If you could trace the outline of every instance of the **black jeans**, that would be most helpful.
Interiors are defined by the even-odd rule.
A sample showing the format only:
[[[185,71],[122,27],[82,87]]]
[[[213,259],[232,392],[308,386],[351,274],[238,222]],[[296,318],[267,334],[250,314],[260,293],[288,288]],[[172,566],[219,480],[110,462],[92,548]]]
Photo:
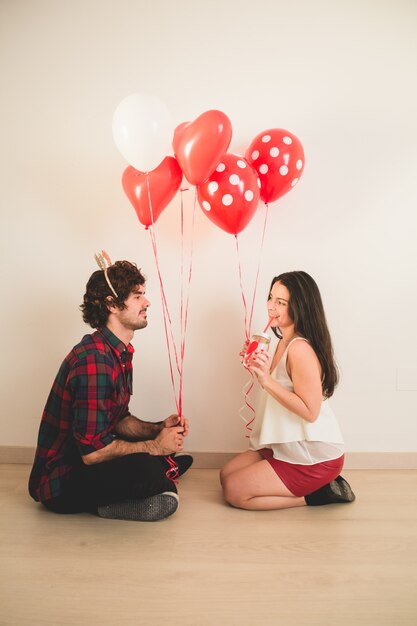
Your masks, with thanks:
[[[166,477],[166,472],[169,466],[164,457],[152,456],[146,453],[134,453],[106,462],[90,465],[80,464],[72,470],[66,481],[62,495],[58,497],[43,503],[46,508],[58,513],[76,513],[84,511],[96,513],[99,506],[129,499],[142,499],[166,491],[177,491],[175,483]]]

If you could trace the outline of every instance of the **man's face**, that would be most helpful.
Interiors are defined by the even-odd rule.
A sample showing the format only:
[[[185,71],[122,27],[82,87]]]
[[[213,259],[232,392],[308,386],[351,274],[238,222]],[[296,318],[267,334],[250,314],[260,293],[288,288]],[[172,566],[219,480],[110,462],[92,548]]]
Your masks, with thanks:
[[[121,325],[125,328],[133,331],[144,328],[148,325],[147,316],[147,310],[151,303],[145,298],[145,285],[136,285],[125,301],[126,308],[122,310],[116,310],[115,313]]]

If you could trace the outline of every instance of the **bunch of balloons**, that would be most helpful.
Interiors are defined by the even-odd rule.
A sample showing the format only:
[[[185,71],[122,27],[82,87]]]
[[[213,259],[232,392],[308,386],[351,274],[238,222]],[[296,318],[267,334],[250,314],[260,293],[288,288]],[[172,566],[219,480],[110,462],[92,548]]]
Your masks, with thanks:
[[[229,118],[219,110],[210,110],[203,113],[193,121],[185,122],[174,128],[169,111],[163,102],[154,96],[138,93],[126,97],[116,108],[112,124],[114,140],[120,152],[129,164],[122,176],[123,189],[136,211],[139,221],[147,228],[154,223],[179,190],[184,176],[189,183],[196,186],[198,201],[205,215],[216,225],[228,233],[236,235],[246,227],[254,215],[260,200],[267,204],[276,200],[292,189],[300,179],[304,168],[304,151],[299,139],[289,131],[278,128],[263,131],[254,138],[243,155],[227,152],[232,138],[232,127]]]

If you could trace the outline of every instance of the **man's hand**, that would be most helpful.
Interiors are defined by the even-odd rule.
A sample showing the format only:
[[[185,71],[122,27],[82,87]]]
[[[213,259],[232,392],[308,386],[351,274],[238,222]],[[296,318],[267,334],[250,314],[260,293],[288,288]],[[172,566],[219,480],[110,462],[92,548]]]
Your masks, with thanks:
[[[184,439],[189,433],[189,425],[188,421],[184,416],[180,416],[176,414],[172,414],[163,421],[161,430],[153,440],[145,442],[148,450],[149,454],[159,456],[172,454],[180,451],[183,449]]]
[[[144,422],[130,415],[119,422],[116,432],[120,438],[116,438],[113,442],[101,449],[83,456],[83,462],[87,465],[103,462],[125,455],[145,452],[154,456],[165,456],[182,451],[184,439],[189,433],[188,419],[174,414],[159,423]],[[131,441],[125,440],[120,436],[129,437]],[[138,441],[139,437],[143,440]]]
[[[168,417],[162,422],[162,428],[182,427],[183,429],[183,435],[184,437],[188,436],[189,432],[189,425],[188,421],[184,416],[180,416],[176,414],[173,414]]]
[[[165,456],[179,452],[183,449],[184,433],[184,428],[180,426],[163,427],[161,431],[155,439],[145,442],[144,443],[150,455],[159,456]]]

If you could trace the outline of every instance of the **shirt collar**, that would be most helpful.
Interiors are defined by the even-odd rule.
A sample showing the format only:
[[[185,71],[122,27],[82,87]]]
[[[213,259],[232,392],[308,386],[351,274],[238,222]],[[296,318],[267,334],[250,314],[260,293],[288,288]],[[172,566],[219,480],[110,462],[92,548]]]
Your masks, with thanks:
[[[115,335],[106,327],[102,327],[97,330],[104,336],[106,341],[118,354],[120,357],[126,350],[133,355],[134,351],[134,347],[129,343],[127,346]]]

